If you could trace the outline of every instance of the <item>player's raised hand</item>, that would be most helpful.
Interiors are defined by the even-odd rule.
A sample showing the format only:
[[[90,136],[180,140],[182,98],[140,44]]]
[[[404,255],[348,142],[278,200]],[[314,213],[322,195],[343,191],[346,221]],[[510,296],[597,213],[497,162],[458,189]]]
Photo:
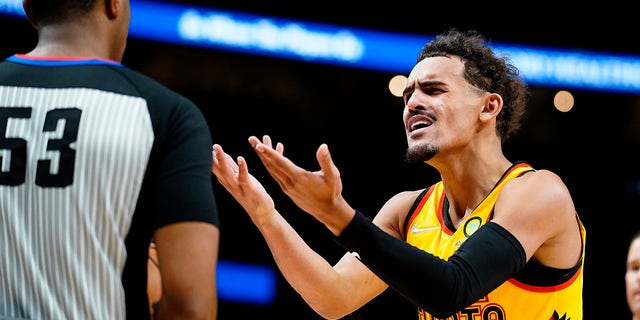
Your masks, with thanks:
[[[239,156],[236,163],[230,155],[224,152],[223,148],[217,144],[212,145],[212,156],[213,160],[212,167],[212,171],[221,184],[249,214],[254,222],[259,223],[258,219],[274,212],[275,208],[273,200],[259,181],[248,172],[248,167],[246,161],[243,157]]]
[[[266,134],[261,140],[254,136],[249,137],[249,141],[270,174],[277,182],[285,194],[291,198],[298,207],[314,216],[335,234],[339,235],[350,221],[355,212],[342,197],[342,183],[339,171],[333,162],[327,145],[322,143],[315,154],[321,170],[312,172],[298,166],[282,154],[283,146],[279,143],[273,148],[271,138]]]

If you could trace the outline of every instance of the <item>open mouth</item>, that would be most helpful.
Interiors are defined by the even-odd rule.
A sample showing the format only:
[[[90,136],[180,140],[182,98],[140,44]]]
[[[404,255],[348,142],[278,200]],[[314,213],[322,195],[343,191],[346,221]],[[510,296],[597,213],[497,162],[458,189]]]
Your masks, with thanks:
[[[414,131],[428,127],[432,125],[434,121],[429,117],[422,115],[415,115],[408,119],[407,124],[407,128],[409,133],[414,132]]]

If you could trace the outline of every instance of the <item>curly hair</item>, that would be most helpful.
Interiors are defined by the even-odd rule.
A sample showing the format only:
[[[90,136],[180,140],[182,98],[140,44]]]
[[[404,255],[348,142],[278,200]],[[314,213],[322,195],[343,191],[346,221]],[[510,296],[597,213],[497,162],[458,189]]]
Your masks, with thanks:
[[[26,8],[28,16],[35,25],[54,24],[83,15],[91,10],[99,0],[29,0],[30,7]]]
[[[467,82],[476,87],[485,91],[500,94],[504,102],[503,108],[497,117],[496,132],[503,142],[520,128],[520,123],[525,111],[526,101],[529,95],[528,87],[520,76],[517,68],[508,62],[507,58],[496,56],[481,33],[475,30],[461,31],[452,28],[446,32],[438,35],[430,42],[423,47],[417,58],[417,63],[428,57],[446,56],[456,56],[461,58],[465,67],[464,76]]]

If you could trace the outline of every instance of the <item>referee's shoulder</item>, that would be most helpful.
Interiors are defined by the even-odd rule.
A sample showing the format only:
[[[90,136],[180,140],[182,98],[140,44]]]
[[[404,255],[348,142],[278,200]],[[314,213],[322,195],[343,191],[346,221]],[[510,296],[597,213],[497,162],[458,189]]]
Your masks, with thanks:
[[[141,96],[145,97],[156,98],[167,103],[170,102],[176,103],[180,105],[195,106],[192,100],[180,93],[179,93],[158,80],[142,72],[123,65],[117,69],[127,81],[137,89]]]

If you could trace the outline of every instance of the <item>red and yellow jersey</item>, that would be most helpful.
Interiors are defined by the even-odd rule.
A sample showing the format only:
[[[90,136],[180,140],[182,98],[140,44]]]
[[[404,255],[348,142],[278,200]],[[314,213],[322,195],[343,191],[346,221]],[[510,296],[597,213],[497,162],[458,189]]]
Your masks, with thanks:
[[[582,299],[585,233],[584,226],[576,215],[581,230],[583,247],[581,263],[561,277],[555,276],[557,280],[549,279],[549,273],[545,273],[545,267],[539,265],[535,268],[529,268],[527,276],[520,278],[516,275],[481,299],[467,307],[448,319],[472,320],[495,319],[582,320]],[[446,223],[448,206],[442,181],[433,185],[418,197],[408,217],[406,227],[406,242],[444,259],[448,259],[466,239],[491,219],[495,203],[502,188],[507,182],[525,172],[535,170],[529,165],[521,161],[509,168],[482,202],[465,218],[457,229]],[[419,310],[419,320],[437,319],[423,310]],[[527,266],[535,262],[529,261]]]

